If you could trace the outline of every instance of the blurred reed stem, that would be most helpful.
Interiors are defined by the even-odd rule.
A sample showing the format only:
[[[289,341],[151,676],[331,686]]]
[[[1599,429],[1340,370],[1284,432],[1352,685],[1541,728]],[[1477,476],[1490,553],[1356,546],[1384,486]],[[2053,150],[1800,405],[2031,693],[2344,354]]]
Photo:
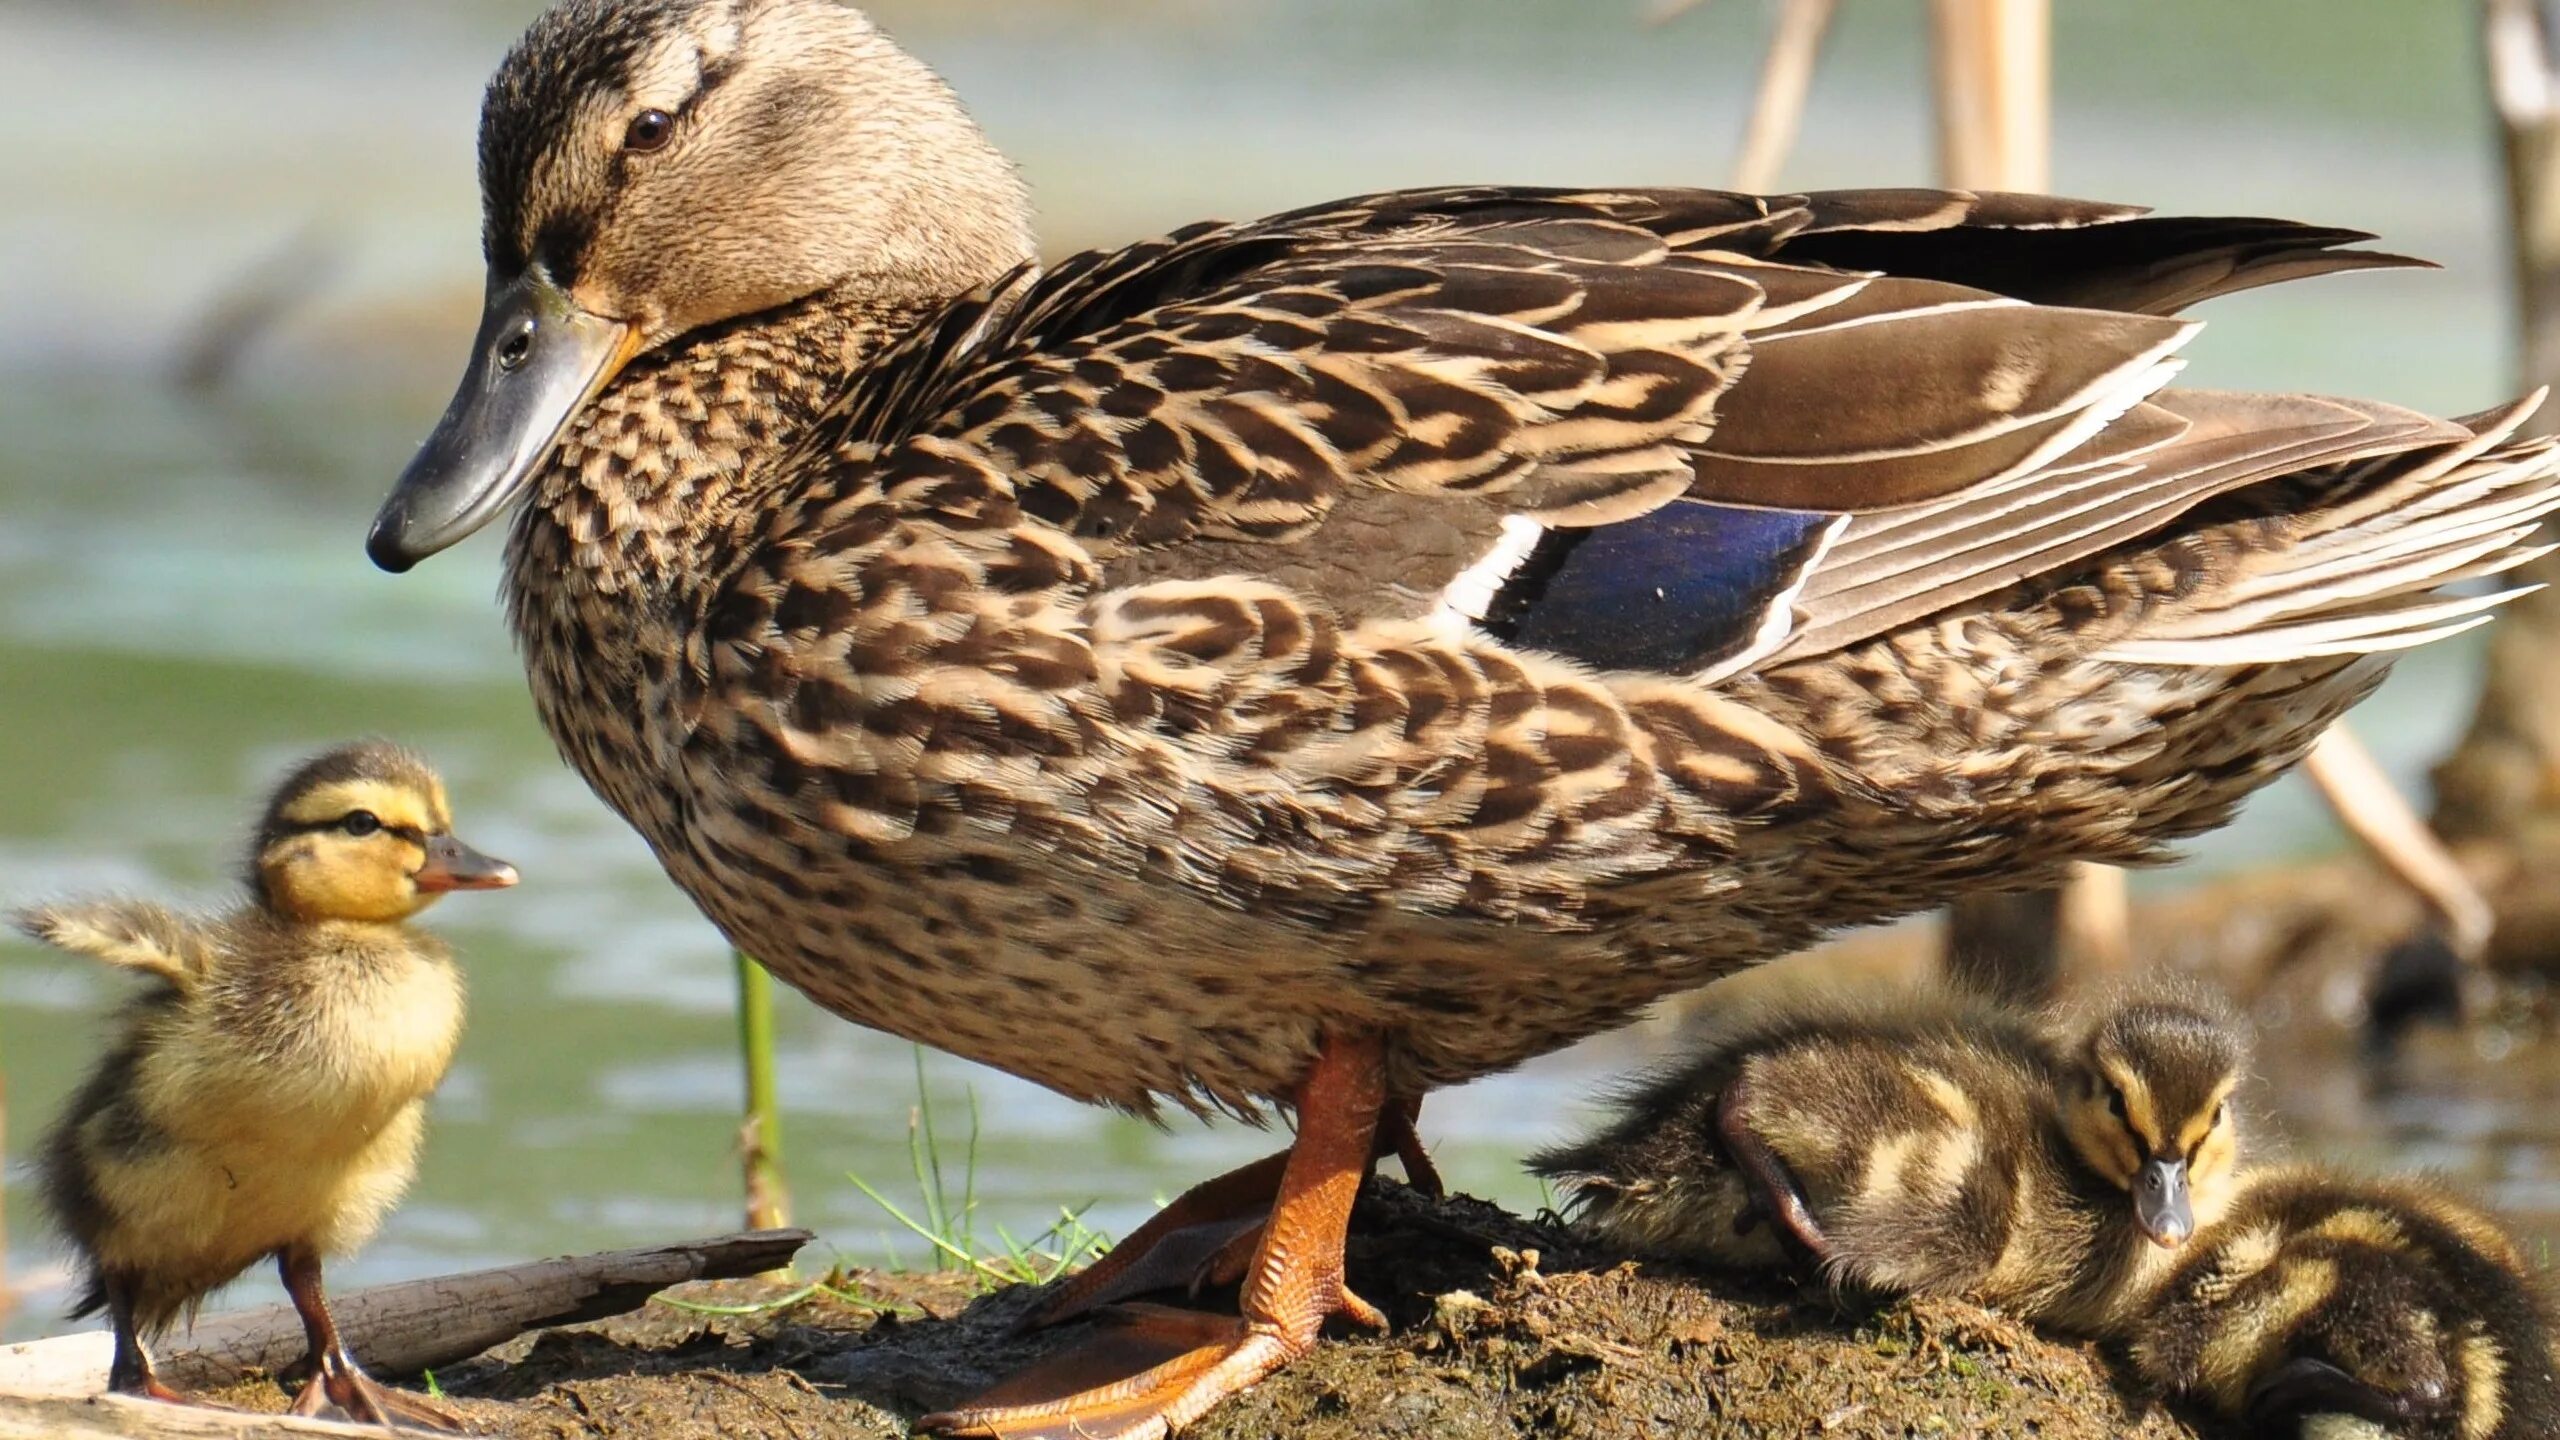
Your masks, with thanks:
[[[737,987],[737,1010],[746,1099],[741,1135],[741,1153],[745,1187],[745,1223],[749,1230],[788,1226],[789,1206],[783,1171],[782,1133],[776,1082],[773,986],[770,975],[755,959],[733,950]]]

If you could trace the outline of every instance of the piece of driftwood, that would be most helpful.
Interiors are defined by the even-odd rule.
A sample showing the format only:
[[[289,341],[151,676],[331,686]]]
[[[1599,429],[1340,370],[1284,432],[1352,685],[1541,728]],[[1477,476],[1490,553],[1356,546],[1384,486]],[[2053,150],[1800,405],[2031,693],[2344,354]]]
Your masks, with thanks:
[[[0,1440],[250,1440],[254,1437],[364,1437],[368,1440],[381,1440],[385,1432],[379,1428],[279,1415],[168,1404],[115,1395],[104,1395],[81,1399],[20,1400],[0,1397]]]
[[[531,1330],[600,1319],[633,1310],[663,1288],[693,1280],[742,1278],[780,1268],[813,1237],[807,1230],[781,1228],[657,1246],[559,1258],[363,1289],[333,1298],[331,1309],[358,1360],[379,1376],[398,1377],[462,1360]],[[275,1373],[303,1357],[306,1342],[300,1320],[290,1306],[274,1305],[205,1318],[158,1356],[161,1378],[181,1390],[215,1389],[257,1372]],[[106,1332],[90,1333],[0,1348],[0,1397],[73,1397],[95,1394],[103,1385],[112,1347]],[[17,1433],[0,1424],[0,1440]]]

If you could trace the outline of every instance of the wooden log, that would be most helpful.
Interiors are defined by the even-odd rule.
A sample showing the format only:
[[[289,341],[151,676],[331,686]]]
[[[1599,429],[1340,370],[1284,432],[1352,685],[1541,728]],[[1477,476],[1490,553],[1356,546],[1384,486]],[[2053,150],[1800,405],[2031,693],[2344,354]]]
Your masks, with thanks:
[[[331,1308],[350,1347],[367,1368],[380,1376],[404,1376],[464,1359],[531,1330],[595,1320],[634,1310],[659,1290],[691,1280],[743,1278],[781,1267],[813,1237],[804,1229],[742,1233],[666,1245],[559,1258],[363,1289],[332,1299]],[[161,1378],[182,1391],[219,1388],[257,1372],[276,1373],[303,1357],[306,1342],[299,1318],[289,1305],[272,1305],[202,1319],[158,1360]],[[103,1386],[112,1347],[108,1334],[93,1332],[0,1348],[0,1396],[69,1397],[92,1395]]]
[[[0,1440],[262,1440],[266,1437],[362,1437],[379,1440],[387,1433],[380,1428],[281,1415],[166,1404],[118,1395],[102,1395],[83,1399],[20,1400],[0,1397]]]

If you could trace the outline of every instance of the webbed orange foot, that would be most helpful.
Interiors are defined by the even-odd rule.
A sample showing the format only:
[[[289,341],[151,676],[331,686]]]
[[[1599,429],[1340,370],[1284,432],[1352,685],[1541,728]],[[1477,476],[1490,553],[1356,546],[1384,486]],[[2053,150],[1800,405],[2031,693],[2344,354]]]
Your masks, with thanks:
[[[1238,1234],[1257,1234],[1280,1185],[1291,1152],[1282,1151],[1208,1180],[1184,1192],[1085,1269],[1057,1283],[1013,1324],[1015,1334],[1028,1333],[1149,1291],[1197,1286],[1198,1270]]]
[[[1025,1334],[1156,1291],[1179,1290],[1196,1297],[1204,1289],[1237,1283],[1245,1274],[1291,1153],[1284,1150],[1216,1177],[1184,1192],[1084,1270],[1057,1283],[1012,1324],[1013,1334]],[[1379,1120],[1372,1160],[1396,1155],[1412,1187],[1434,1200],[1446,1193],[1415,1129],[1421,1103],[1417,1097],[1387,1106]]]
[[[1215,1406],[1311,1351],[1326,1318],[1337,1315],[1383,1329],[1384,1317],[1343,1283],[1343,1250],[1352,1203],[1372,1161],[1383,1097],[1382,1045],[1375,1038],[1329,1038],[1300,1092],[1298,1140],[1288,1153],[1268,1219],[1262,1224],[1244,1272],[1240,1319],[1157,1306],[1121,1306],[1092,1340],[1016,1376],[975,1403],[917,1421],[917,1429],[1006,1440],[1160,1440]],[[1124,1284],[1175,1232],[1201,1228],[1201,1221],[1161,1228],[1146,1247],[1103,1284]],[[1240,1237],[1254,1232],[1234,1229],[1202,1257],[1191,1261],[1194,1270],[1233,1254]],[[1203,1256],[1198,1235],[1184,1242],[1193,1256]],[[1214,1187],[1257,1167],[1209,1182]]]

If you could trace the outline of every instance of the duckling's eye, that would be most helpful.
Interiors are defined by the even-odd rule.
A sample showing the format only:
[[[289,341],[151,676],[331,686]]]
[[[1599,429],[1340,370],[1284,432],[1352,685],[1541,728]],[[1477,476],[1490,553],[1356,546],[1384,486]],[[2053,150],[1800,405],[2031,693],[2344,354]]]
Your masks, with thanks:
[[[2108,1097],[2110,1113],[2120,1121],[2128,1116],[2122,1091],[2110,1089]]]
[[[647,153],[662,148],[672,136],[674,122],[671,116],[664,111],[652,109],[642,111],[629,122],[623,141],[623,149],[629,152]]]
[[[340,822],[340,828],[348,835],[354,837],[365,837],[376,833],[384,827],[376,814],[366,810],[357,810],[346,815]]]
[[[2218,1103],[2211,1119],[2210,1126],[2214,1128],[2220,1127],[2227,1119],[2228,1102]]]

